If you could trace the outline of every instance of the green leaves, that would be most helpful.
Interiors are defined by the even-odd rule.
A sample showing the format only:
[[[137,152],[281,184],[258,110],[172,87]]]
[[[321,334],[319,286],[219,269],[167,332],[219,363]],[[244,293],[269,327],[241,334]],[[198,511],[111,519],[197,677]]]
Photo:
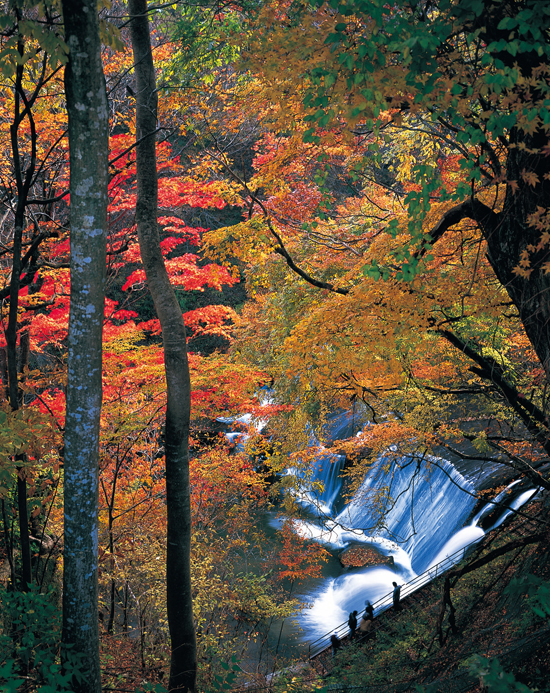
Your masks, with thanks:
[[[21,677],[20,679],[16,671],[17,667],[14,659],[9,659],[0,665],[0,684],[2,693],[17,693],[19,686],[25,682]]]
[[[381,266],[376,260],[372,260],[370,265],[366,265],[362,268],[362,272],[364,276],[368,277],[378,282],[381,278],[383,281],[387,281],[391,278],[391,273],[389,268]]]
[[[490,659],[476,654],[469,658],[466,663],[469,665],[470,673],[479,677],[490,693],[531,693],[532,689],[517,681],[513,674],[505,672],[498,659]]]
[[[523,596],[527,598],[528,603],[532,611],[541,618],[546,619],[550,618],[550,583],[535,575],[529,574],[510,581],[505,593],[510,595],[513,599],[517,599]]]
[[[2,593],[0,603],[6,628],[0,635],[0,652],[3,656],[0,665],[0,692],[5,693],[14,693],[23,682],[17,672],[21,661],[29,668],[29,679],[38,693],[68,693],[73,689],[75,680],[83,681],[82,660],[69,650],[65,653],[63,665],[60,660],[61,616],[56,594],[52,591],[42,595],[34,584],[28,592]]]
[[[67,60],[68,48],[63,38],[61,24],[51,19],[51,15],[44,12],[46,8],[43,3],[28,3],[27,8],[36,11],[38,17],[30,19],[28,15],[22,18],[11,14],[0,14],[0,29],[5,31],[6,35],[3,39],[0,54],[0,72],[6,77],[12,77],[18,67],[26,64],[36,59],[42,51],[47,55],[48,66],[53,70],[60,64],[65,64]]]
[[[236,679],[241,670],[237,663],[236,657],[232,655],[230,663],[224,662],[220,662],[221,667],[228,673],[221,675],[215,675],[211,685],[212,690],[218,692],[231,690]]]
[[[154,684],[146,683],[137,689],[136,688],[136,693],[168,693],[167,689],[162,684],[158,683]]]
[[[214,6],[203,5],[175,4],[173,11],[176,19],[172,37],[177,47],[173,56],[163,71],[164,81],[176,83],[180,89],[185,84],[193,84],[194,89],[201,84],[207,87],[213,84],[219,77],[220,68],[238,60],[247,35],[247,13],[225,8],[221,12]],[[253,14],[254,10],[245,4],[243,8]]]
[[[15,456],[32,451],[36,451],[50,439],[51,428],[46,417],[37,410],[27,409],[21,409],[14,412],[0,409],[0,498],[8,497],[18,472],[17,469],[31,463],[21,459],[16,461]]]

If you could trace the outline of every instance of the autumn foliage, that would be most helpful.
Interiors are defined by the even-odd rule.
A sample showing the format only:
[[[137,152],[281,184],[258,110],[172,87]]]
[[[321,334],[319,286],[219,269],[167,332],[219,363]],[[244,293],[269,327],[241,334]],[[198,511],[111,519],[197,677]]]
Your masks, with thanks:
[[[371,424],[350,440],[334,443],[347,458],[348,492],[352,494],[380,453],[423,460],[445,453],[467,462],[499,464],[549,490],[545,466],[550,450],[547,382],[550,366],[550,335],[546,304],[549,276],[548,7],[528,0],[513,3],[473,0],[461,2],[275,2],[256,7],[195,8],[178,6],[151,15],[159,97],[158,154],[160,247],[188,329],[192,386],[191,460],[193,597],[204,681],[210,685],[215,661],[244,653],[249,641],[261,641],[273,618],[284,620],[301,607],[292,590],[303,579],[317,577],[326,552],[298,537],[292,518],[285,518],[274,549],[256,519],[279,502],[279,477],[291,452],[309,462],[312,429],[322,443],[329,412],[358,406]],[[62,69],[67,49],[55,4],[4,7],[0,19],[0,193],[0,375],[3,394],[0,411],[1,580],[13,589],[31,581],[45,589],[62,563],[63,453],[70,280],[69,175]],[[160,681],[166,660],[166,620],[164,612],[165,503],[163,430],[166,404],[159,322],[151,306],[136,235],[135,94],[123,9],[114,3],[101,27],[110,110],[107,294],[105,305],[99,501],[100,616],[106,662],[121,647],[130,662]],[[251,437],[243,453],[228,443],[223,429],[246,411],[252,416],[240,433]],[[109,667],[109,683],[118,682],[116,666]],[[268,399],[259,388],[273,385]]]

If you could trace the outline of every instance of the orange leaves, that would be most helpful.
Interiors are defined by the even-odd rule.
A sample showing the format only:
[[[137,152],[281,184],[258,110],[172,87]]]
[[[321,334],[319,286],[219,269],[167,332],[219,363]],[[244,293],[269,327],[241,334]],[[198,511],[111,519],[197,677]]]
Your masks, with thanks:
[[[540,182],[539,178],[535,172],[524,169],[521,172],[521,177],[526,183],[532,187],[534,187]]]
[[[513,268],[513,273],[528,280],[534,269],[530,267],[531,263],[530,254],[531,256],[529,249],[522,251],[520,258],[519,264]]]
[[[229,455],[222,449],[213,449],[198,457],[193,458],[190,469],[190,482],[192,490],[192,510],[195,522],[200,523],[203,530],[208,524],[214,530],[217,523],[226,521],[230,525],[239,521],[238,512],[231,506],[266,503],[267,497],[265,480],[255,472],[251,464],[243,456]]]
[[[280,580],[288,579],[293,583],[300,583],[309,579],[320,577],[322,564],[327,561],[330,555],[326,549],[318,543],[305,541],[299,534],[296,522],[292,520],[287,520],[283,523],[280,533],[282,540],[282,545],[278,553],[278,562],[284,567],[277,573]]]
[[[193,418],[207,417],[213,419],[219,416],[228,416],[240,414],[259,404],[255,394],[259,384],[265,380],[265,374],[258,370],[229,362],[227,358],[219,354],[214,354],[204,358],[198,354],[190,353],[189,358],[192,386]],[[267,416],[264,411],[261,415]]]
[[[223,198],[218,195],[218,185],[214,182],[204,183],[200,183],[190,180],[186,180],[165,177],[159,179],[159,208],[173,209],[184,206],[200,208],[211,208],[222,209],[226,204]]]
[[[198,265],[198,255],[185,254],[165,261],[166,267],[171,279],[172,285],[181,287],[187,290],[197,290],[202,291],[206,285],[220,290],[223,285],[233,285],[237,280],[226,269],[218,265],[210,264],[202,267]],[[144,270],[138,269],[131,273],[122,287],[123,292],[136,285],[144,283],[146,279]],[[170,243],[167,250],[170,250]],[[166,250],[165,245],[162,250]]]
[[[290,184],[284,189],[279,190],[269,197],[266,203],[266,208],[278,218],[285,221],[286,223],[293,222],[300,224],[316,215],[317,209],[322,199],[321,193],[312,186],[299,181]]]
[[[417,380],[429,383],[439,382],[444,381],[451,382],[456,375],[456,365],[450,361],[441,359],[431,363],[425,360],[415,361],[411,369],[411,373]]]
[[[545,260],[544,255],[541,262],[541,255],[550,245],[550,212],[547,207],[537,206],[536,211],[527,217],[527,222],[529,226],[534,228],[540,235],[537,245],[529,244],[521,253],[518,265],[512,270],[515,274],[525,279],[529,279],[534,270],[538,268],[545,274],[550,274],[550,262]]]
[[[239,324],[239,316],[233,309],[227,306],[217,305],[209,305],[183,314],[186,327],[190,327],[193,331],[193,336],[204,335],[208,334],[222,336],[232,342],[234,326]]]
[[[30,333],[33,340],[33,346],[36,351],[39,351],[47,344],[51,346],[61,346],[62,342],[66,338],[68,326],[68,304],[64,307],[53,311],[49,314],[39,314],[32,320]]]
[[[439,162],[439,170],[444,184],[456,184],[456,178],[461,169],[460,163],[463,158],[458,155],[449,155],[441,158]]]
[[[536,210],[537,211],[527,217],[527,223],[532,227],[541,232],[541,239],[539,247],[536,249],[539,250],[546,245],[547,245],[550,239],[550,212],[547,207],[537,206]]]
[[[219,186],[216,182],[203,183],[171,177],[159,178],[158,200],[160,209],[173,210],[184,207],[224,209],[226,202],[219,193]],[[124,182],[120,177],[112,180],[111,187],[114,194],[112,203],[110,207],[111,212],[127,211],[135,209],[136,201],[136,192],[132,189],[122,189],[120,185]]]
[[[205,286],[213,287],[219,290],[225,285],[234,285],[238,280],[229,273],[227,269],[218,265],[210,264],[201,267],[197,265],[197,256],[193,256],[186,254],[186,255],[166,261],[167,268],[172,280],[173,285],[181,286],[188,290],[201,290]]]

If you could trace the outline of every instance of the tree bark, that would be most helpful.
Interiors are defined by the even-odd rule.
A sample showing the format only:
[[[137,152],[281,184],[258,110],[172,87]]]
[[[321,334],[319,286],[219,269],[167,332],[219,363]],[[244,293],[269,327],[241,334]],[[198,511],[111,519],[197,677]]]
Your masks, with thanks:
[[[65,39],[69,47],[69,61],[65,71],[65,86],[69,126],[70,168],[70,214],[71,288],[68,345],[68,372],[64,467],[64,522],[63,641],[65,658],[82,657],[80,669],[86,678],[81,681],[73,680],[72,686],[76,693],[101,693],[98,626],[97,583],[99,432],[102,395],[102,340],[106,261],[108,154],[108,106],[102,63],[96,0],[63,0]]]
[[[149,288],[162,329],[167,390],[167,403],[165,444],[167,523],[167,610],[171,642],[171,660],[169,690],[194,691],[196,676],[196,643],[193,617],[190,562],[191,534],[191,516],[189,474],[189,458],[190,382],[185,329],[182,313],[169,279],[161,252],[157,223],[157,177],[155,143],[157,112],[157,97],[155,75],[151,47],[146,0],[129,0],[130,24],[136,80],[136,97],[137,105],[136,128],[137,190],[136,218],[141,255]]]
[[[516,56],[505,50],[499,53],[498,58],[508,69],[516,69],[520,77],[511,95],[511,109],[518,114],[518,125],[511,128],[508,136],[505,175],[508,184],[502,211],[496,216],[477,219],[488,245],[488,258],[497,277],[507,291],[518,310],[527,335],[550,382],[550,275],[543,266],[550,260],[550,249],[548,244],[541,243],[542,229],[536,222],[537,213],[544,227],[550,196],[550,159],[547,154],[548,134],[546,127],[542,124],[531,131],[525,123],[521,124],[522,108],[530,110],[543,105],[546,94],[541,87],[545,80],[538,71],[546,68],[546,59],[534,50],[521,48]],[[499,28],[499,22],[505,14],[512,16],[530,4],[523,2],[504,8],[500,0],[484,0],[483,10],[476,19],[474,29],[480,28],[480,39],[487,45],[492,42],[509,41],[509,30]],[[530,262],[528,278],[517,272],[523,252],[527,253]],[[522,84],[530,84],[527,90]]]
[[[550,252],[547,246],[533,252],[527,248],[537,248],[542,235],[541,230],[529,222],[530,217],[536,214],[538,208],[547,208],[550,197],[550,181],[545,177],[550,175],[550,159],[542,153],[548,137],[540,132],[534,136],[523,136],[513,133],[518,149],[509,150],[507,166],[507,179],[518,182],[516,192],[508,185],[503,208],[497,224],[487,228],[481,224],[488,246],[488,258],[498,279],[506,289],[518,310],[527,335],[550,382],[550,276],[542,266],[550,260]],[[522,252],[529,251],[531,273],[528,278],[519,275],[514,269],[519,265]],[[530,186],[521,176],[524,172],[534,173],[540,182]],[[520,144],[537,154],[528,153],[518,148]]]
[[[19,385],[17,350],[17,342],[19,322],[19,292],[21,288],[23,233],[25,222],[25,211],[29,192],[36,165],[36,152],[37,140],[32,113],[29,102],[24,95],[23,84],[23,66],[19,65],[16,69],[14,89],[14,111],[13,120],[10,126],[10,137],[17,195],[17,203],[14,215],[14,226],[12,256],[12,269],[9,287],[9,302],[8,325],[5,333],[6,343],[6,364],[8,380],[8,396],[11,409],[16,412],[20,407],[21,393]],[[32,581],[32,571],[28,520],[27,485],[24,466],[17,464],[17,479],[16,488],[22,571],[21,576],[21,589],[26,592]],[[19,131],[26,117],[31,135],[31,157],[24,171],[19,145]],[[18,52],[22,57],[25,51],[24,40],[20,37],[18,43]],[[16,455],[16,463],[24,461],[24,455]]]

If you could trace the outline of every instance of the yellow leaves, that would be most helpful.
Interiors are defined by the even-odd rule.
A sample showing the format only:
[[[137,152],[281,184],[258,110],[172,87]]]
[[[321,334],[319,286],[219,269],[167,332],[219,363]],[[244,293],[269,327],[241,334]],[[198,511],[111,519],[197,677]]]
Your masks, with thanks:
[[[541,206],[537,206],[536,211],[527,217],[527,224],[540,232],[540,237],[536,245],[530,244],[521,252],[519,263],[513,270],[516,275],[528,279],[534,270],[532,266],[532,256],[536,253],[543,251],[550,245],[550,209]],[[550,262],[545,262],[540,265],[540,270],[545,274],[550,273]]]
[[[12,411],[5,403],[0,412],[0,498],[7,497],[13,488],[13,481],[18,473],[17,469],[36,465],[39,458],[50,454],[58,441],[50,417],[44,414],[35,408],[28,408]],[[16,454],[25,456],[15,461]]]
[[[388,142],[393,162],[391,167],[395,172],[398,180],[407,185],[413,181],[413,168],[420,161],[424,164],[436,165],[437,157],[441,149],[441,145],[437,138],[425,128],[424,123],[413,115],[408,117],[402,116],[402,122],[400,127],[393,130]]]
[[[540,181],[537,175],[534,171],[530,171],[523,169],[521,173],[521,178],[527,183],[534,188]]]
[[[487,441],[486,435],[484,432],[480,432],[474,440],[471,442],[478,452],[485,454],[489,453],[489,454],[493,451],[492,448]]]
[[[324,271],[336,285],[350,289],[347,296],[317,291],[273,263],[267,263],[261,267],[262,284],[254,313],[248,308],[246,334],[264,347],[256,350],[265,353],[280,352],[277,361],[299,388],[309,386],[318,398],[334,398],[347,407],[351,398],[383,397],[392,392],[405,392],[411,373],[419,385],[446,386],[461,371],[456,362],[428,331],[453,316],[473,317],[486,311],[502,314],[500,288],[491,281],[492,271],[484,259],[484,245],[470,221],[452,229],[431,251],[433,258],[427,264],[428,270],[408,284],[395,281],[378,282],[362,277],[361,268],[371,259],[386,264],[392,263],[392,253],[410,239],[405,235],[393,236],[367,223],[370,216],[392,213],[399,219],[403,214],[394,200],[370,190],[368,196],[348,199],[339,209],[338,230],[333,220],[321,221],[307,235],[310,251],[306,254],[297,234],[293,239],[292,251],[302,267],[313,268],[317,276]],[[435,203],[426,217],[426,228],[432,227],[448,207]],[[345,248],[345,244],[355,241],[356,254]],[[333,249],[340,238],[342,251],[337,256]]]
[[[288,355],[288,368],[290,373],[303,373],[310,385],[320,390],[340,391],[341,397],[360,396],[365,388],[379,391],[401,385],[403,375],[401,369],[391,352],[391,347],[399,338],[385,311],[393,302],[387,291],[388,287],[382,287],[372,281],[371,292],[354,292],[348,297],[330,295],[316,306],[312,306],[285,342],[284,350]],[[385,303],[384,310],[369,311],[366,306]]]
[[[237,271],[234,265],[234,260],[238,259],[249,262],[255,262],[260,261],[272,252],[272,245],[269,236],[269,230],[263,217],[253,217],[248,220],[230,227],[224,227],[206,232],[203,237],[203,248],[205,256],[227,266],[233,267],[233,271]]]

